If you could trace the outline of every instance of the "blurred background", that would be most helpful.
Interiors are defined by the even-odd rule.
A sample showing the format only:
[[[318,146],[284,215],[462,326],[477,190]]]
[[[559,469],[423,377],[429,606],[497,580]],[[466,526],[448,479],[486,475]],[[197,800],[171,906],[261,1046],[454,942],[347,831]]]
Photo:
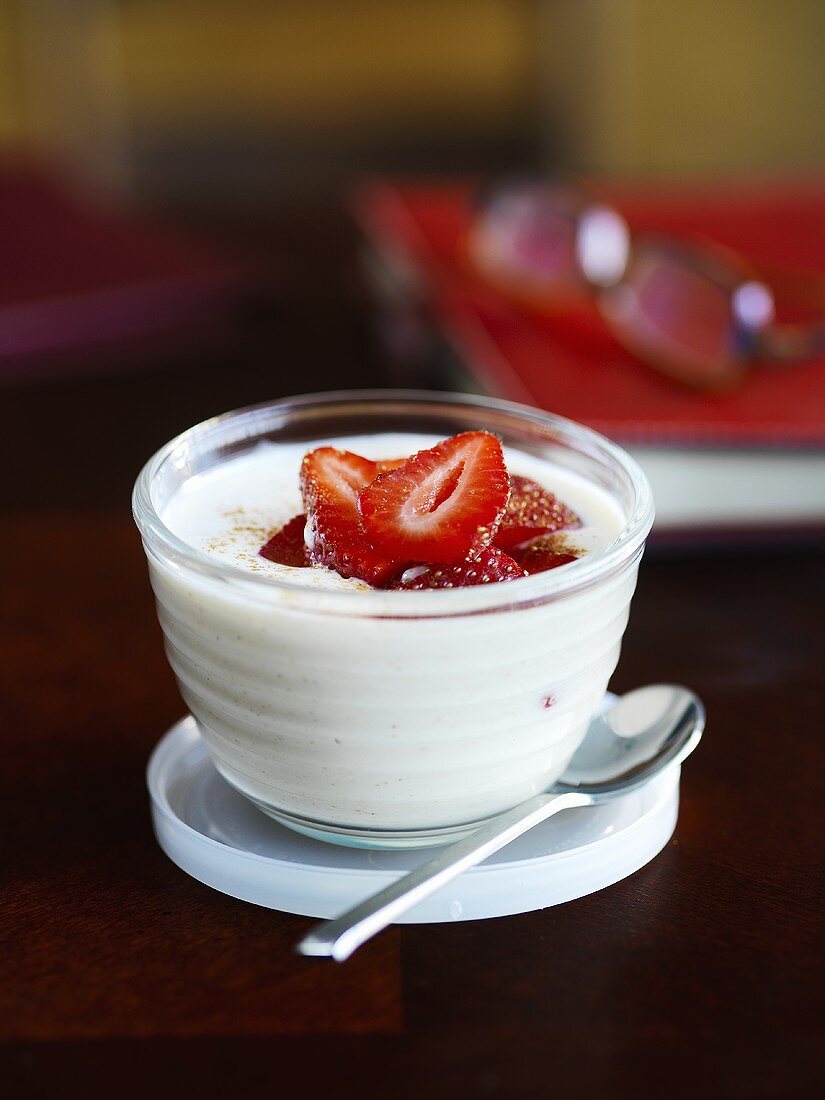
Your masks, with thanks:
[[[825,82],[822,77],[825,5],[815,0],[323,0],[2,0],[0,18],[0,393],[15,422],[30,425],[43,414],[43,394],[58,393],[86,410],[104,436],[113,422],[132,441],[117,450],[131,464],[189,422],[227,407],[293,392],[388,381],[384,352],[372,339],[373,312],[359,266],[359,234],[347,211],[347,194],[361,175],[456,176],[570,170],[603,177],[670,180],[816,175],[825,165]],[[84,435],[55,412],[49,438],[84,449]],[[43,467],[26,493],[54,494],[54,469]],[[149,367],[164,384],[150,392],[140,379]],[[99,501],[107,475],[97,471],[89,499]],[[442,384],[422,359],[421,383]],[[121,494],[126,481],[122,470],[112,483]]]
[[[825,158],[825,86],[821,78],[821,43],[825,34],[825,10],[819,0],[416,0],[55,0],[6,0],[0,9],[0,136],[8,149],[25,148],[51,159],[69,178],[135,203],[191,211],[212,208],[235,211],[330,202],[353,172],[364,170],[458,171],[563,165],[600,174],[702,174],[820,166]]]

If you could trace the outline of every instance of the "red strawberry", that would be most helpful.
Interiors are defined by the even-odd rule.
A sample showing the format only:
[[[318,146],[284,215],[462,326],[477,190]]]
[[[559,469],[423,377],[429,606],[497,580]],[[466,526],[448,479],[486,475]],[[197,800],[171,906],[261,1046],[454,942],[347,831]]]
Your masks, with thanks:
[[[305,542],[304,533],[306,522],[306,515],[300,514],[292,519],[283,527],[274,534],[259,551],[259,555],[275,563],[293,567],[304,567],[309,565],[310,561]]]
[[[308,453],[303,459],[300,476],[301,491],[312,534],[312,544],[309,555],[312,562],[322,564],[337,571],[342,577],[356,577],[376,586],[397,571],[401,562],[392,559],[382,550],[376,550],[366,537],[357,506],[359,491],[377,476],[376,464],[356,454],[330,447],[320,447]]]
[[[558,541],[551,536],[537,538],[523,546],[511,549],[512,557],[525,572],[530,575],[556,568],[576,560],[579,555],[570,552],[560,547]]]
[[[581,526],[581,521],[572,510],[539,484],[527,478],[517,475],[511,475],[510,480],[511,491],[507,506],[494,540],[497,546],[507,549],[539,535],[565,529],[573,529]]]
[[[500,443],[496,437],[486,432],[475,431],[459,434],[412,456],[396,469],[381,474],[359,495],[359,507],[368,538],[386,554],[402,561],[459,562],[474,548],[489,543],[508,499],[509,483]]]
[[[515,561],[502,551],[492,546],[486,546],[468,555],[463,561],[453,564],[430,564],[413,566],[407,569],[390,584],[390,588],[402,590],[420,590],[465,587],[511,580],[526,576],[525,572]]]

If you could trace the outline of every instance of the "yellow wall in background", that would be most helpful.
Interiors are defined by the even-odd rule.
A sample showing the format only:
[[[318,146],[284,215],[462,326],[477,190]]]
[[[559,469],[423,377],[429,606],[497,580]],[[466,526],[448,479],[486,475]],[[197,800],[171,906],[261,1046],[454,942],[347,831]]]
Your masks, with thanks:
[[[698,173],[825,164],[825,0],[556,0],[544,6],[544,78],[547,102],[573,162],[583,168],[637,174]]]
[[[287,125],[353,126],[428,121],[436,125],[457,115],[470,116],[483,126],[501,118],[531,92],[534,79],[531,5],[511,0],[338,0],[279,0],[275,3],[258,0],[179,0],[175,3],[124,3],[122,12],[124,70],[133,109],[153,125],[164,126],[174,119],[200,117],[209,110],[222,121],[231,116]]]
[[[20,82],[20,40],[14,7],[10,4],[0,2],[0,143],[16,143],[24,137],[23,97]]]
[[[95,0],[0,0],[0,143],[27,139],[80,174],[117,187],[139,177],[140,157],[152,159],[152,185],[164,190],[164,172],[186,170],[168,154],[195,137],[218,162],[237,134],[246,142],[245,151],[279,147],[302,179],[295,138],[319,154],[319,162],[350,164],[347,151],[376,138],[376,147],[413,149],[410,166],[438,170],[414,151],[459,146],[507,150],[507,134],[534,134],[537,151],[544,141],[547,159],[574,168],[631,174],[702,173],[825,164],[825,0]]]
[[[0,91],[0,136],[23,133],[29,144],[58,162],[65,173],[83,182],[137,195],[148,186],[154,196],[171,189],[180,195],[207,181],[233,201],[236,186],[211,169],[230,165],[242,144],[244,186],[267,192],[282,183],[285,169],[298,189],[311,173],[334,180],[337,172],[359,167],[359,147],[416,149],[417,135],[440,135],[441,145],[485,146],[514,131],[536,133],[535,6],[524,0],[135,0],[0,0],[0,7],[17,16],[4,18],[22,79],[13,95]],[[191,153],[196,145],[199,164],[193,167]]]

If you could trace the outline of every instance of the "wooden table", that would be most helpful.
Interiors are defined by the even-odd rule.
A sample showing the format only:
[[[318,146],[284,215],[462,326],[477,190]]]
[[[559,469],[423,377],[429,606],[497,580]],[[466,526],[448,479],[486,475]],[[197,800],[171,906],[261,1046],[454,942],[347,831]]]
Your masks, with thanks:
[[[90,1095],[321,1095],[376,1097],[466,1096],[763,1097],[801,1095],[822,1067],[817,1048],[823,1037],[818,937],[822,897],[822,677],[825,604],[821,555],[790,548],[702,557],[650,557],[645,561],[614,689],[660,680],[683,681],[702,695],[710,717],[706,738],[683,772],[681,816],[675,837],[653,863],[615,887],[557,909],[482,923],[392,928],[343,965],[295,957],[291,947],[312,922],[233,901],[188,878],[162,854],[151,833],[143,771],[151,746],[184,710],[162,653],[141,548],[128,511],[131,483],[142,461],[171,434],[209,413],[292,391],[381,382],[380,368],[366,353],[361,315],[334,300],[271,317],[280,354],[246,348],[237,360],[3,392],[2,610],[2,816],[2,1078],[7,1096],[65,1095],[70,1080]]]

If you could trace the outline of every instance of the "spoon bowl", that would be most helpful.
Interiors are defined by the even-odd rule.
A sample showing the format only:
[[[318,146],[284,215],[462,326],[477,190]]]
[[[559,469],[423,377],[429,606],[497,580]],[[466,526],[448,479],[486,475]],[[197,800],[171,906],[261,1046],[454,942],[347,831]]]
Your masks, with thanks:
[[[594,801],[605,801],[641,786],[667,767],[682,760],[693,751],[703,732],[705,719],[704,708],[696,695],[686,688],[676,685],[657,684],[641,688],[626,694],[602,714],[593,719],[584,740],[561,777],[550,790],[556,794],[576,792],[590,794]]]

